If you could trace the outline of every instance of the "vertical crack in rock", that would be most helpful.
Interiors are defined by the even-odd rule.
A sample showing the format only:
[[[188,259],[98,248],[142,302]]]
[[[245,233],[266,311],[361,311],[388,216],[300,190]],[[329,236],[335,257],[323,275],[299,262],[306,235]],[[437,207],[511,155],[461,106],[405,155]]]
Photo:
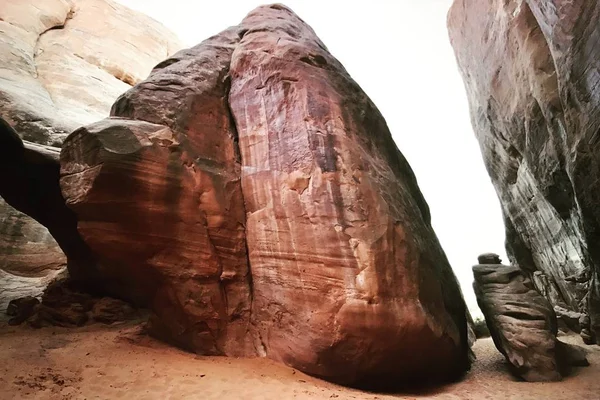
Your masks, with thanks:
[[[251,337],[252,343],[258,355],[263,357],[267,355],[266,348],[258,330],[254,325],[253,316],[254,294],[252,268],[250,255],[247,240],[246,220],[244,220],[244,227],[245,237],[244,244],[246,256],[246,261],[248,270],[246,279],[249,287],[250,302],[250,306],[248,318],[249,328],[246,333]],[[230,63],[225,80],[226,85],[224,102],[226,106],[227,112],[232,130],[233,137],[232,137],[235,153],[235,158],[241,167],[243,164],[242,153],[239,144],[239,134],[236,122],[230,103],[230,98],[231,84],[232,80],[230,75],[231,63]],[[244,216],[247,216],[247,210],[245,197],[243,189],[241,193],[242,198],[243,212]],[[238,31],[239,41],[242,41],[246,31]],[[232,55],[239,44],[239,43],[232,50]],[[257,338],[261,346],[257,348]],[[240,186],[241,184],[241,169],[240,171]]]
[[[51,31],[64,29],[68,21],[73,18],[74,11],[72,4],[67,11],[62,22],[51,26],[39,34],[34,47],[33,56],[33,62],[35,69],[35,78],[39,78],[38,64],[37,59],[39,56],[41,51],[40,47],[40,43],[44,35]],[[40,80],[41,84],[45,87],[47,93],[51,100],[54,102],[51,91],[46,87],[44,85],[44,81]]]
[[[149,77],[120,97],[112,107],[111,118],[89,126],[68,137],[63,152],[63,191],[79,219],[79,230],[102,261],[103,271],[121,284],[117,290],[135,294],[153,309],[152,333],[198,353],[239,356],[262,355],[332,381],[361,385],[455,379],[468,368],[466,309],[457,282],[430,225],[429,212],[409,166],[396,147],[382,115],[306,24],[284,5],[258,7],[237,25],[157,65]]]
[[[467,366],[466,310],[456,281],[431,228],[429,210],[417,186],[413,172],[394,144],[383,117],[342,66],[325,48],[310,27],[283,5],[260,7],[249,14],[240,25],[242,39],[232,55],[230,104],[240,139],[242,159],[242,185],[247,215],[247,240],[252,267],[254,299],[252,316],[269,357],[289,364],[306,372],[339,382],[370,382],[406,378],[422,366],[418,360],[413,360],[400,339],[388,348],[378,341],[379,334],[388,337],[395,328],[413,341],[411,352],[426,341],[452,360],[453,370],[460,374]],[[442,361],[428,373],[440,376],[446,374]],[[350,361],[343,356],[351,353],[357,355]]]

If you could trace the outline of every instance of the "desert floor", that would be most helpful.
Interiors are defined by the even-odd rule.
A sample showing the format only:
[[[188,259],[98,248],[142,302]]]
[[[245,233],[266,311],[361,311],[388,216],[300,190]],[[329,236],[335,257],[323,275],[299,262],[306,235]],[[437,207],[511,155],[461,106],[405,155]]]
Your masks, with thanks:
[[[93,325],[77,329],[47,328],[36,330],[26,327],[9,327],[5,324],[0,325],[0,399],[145,399],[248,399],[373,399],[547,399],[600,399],[600,346],[588,346],[590,367],[577,369],[572,376],[559,383],[528,383],[516,381],[508,372],[503,357],[495,349],[490,339],[478,340],[474,347],[477,359],[471,371],[461,382],[424,392],[391,394],[371,393],[345,388],[310,377],[290,368],[265,359],[235,359],[220,357],[200,357],[168,346],[142,335],[139,322],[113,326]],[[573,343],[580,343],[578,336],[562,336],[562,340]]]

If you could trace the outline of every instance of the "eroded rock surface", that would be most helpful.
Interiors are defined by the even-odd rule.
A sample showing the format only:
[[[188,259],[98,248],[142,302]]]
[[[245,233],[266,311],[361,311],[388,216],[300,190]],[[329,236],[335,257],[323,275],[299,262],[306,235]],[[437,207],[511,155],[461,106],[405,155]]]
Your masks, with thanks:
[[[480,264],[473,267],[474,280],[474,288],[479,306],[485,317],[486,322],[496,347],[506,358],[515,374],[525,380],[532,382],[561,380],[564,374],[569,374],[570,367],[587,365],[584,352],[580,349],[560,342],[557,338],[557,318],[548,300],[538,293],[530,280],[526,277],[518,266],[500,264],[499,258],[494,259],[484,256],[479,259]]]
[[[375,106],[306,24],[284,8],[273,6],[250,13],[241,26],[245,33],[233,56],[231,69],[232,85],[230,96],[231,108],[237,124],[242,158],[242,184],[248,217],[246,228],[254,291],[253,316],[266,353],[273,358],[292,363],[313,374],[336,380],[389,379],[424,376],[448,376],[466,366],[466,323],[464,307],[454,276],[431,228],[429,211],[410,168],[393,141],[384,119]]]
[[[180,45],[174,35],[156,21],[108,0],[2,0],[0,7],[0,115],[26,142],[26,150],[35,148],[56,158],[59,150],[48,146],[60,146],[64,137],[75,129],[107,116],[115,99],[134,84],[145,78],[154,65],[178,49]],[[54,278],[67,263],[65,255],[48,230],[36,220],[27,216],[0,199],[0,267],[3,277],[0,283],[0,304],[2,308],[10,298],[28,295],[38,295],[48,281]],[[18,166],[7,163],[8,148],[2,144],[2,173],[17,173],[11,179],[15,182],[26,173]],[[34,180],[42,183],[47,174],[36,177],[29,176],[28,181]],[[66,226],[75,226],[72,218],[61,222]],[[14,205],[14,199],[28,195],[23,192],[7,202]],[[0,133],[5,141],[6,127]],[[42,201],[38,193],[35,201]],[[68,243],[61,241],[63,249]]]
[[[50,283],[41,295],[41,301],[31,296],[15,299],[10,302],[6,311],[7,315],[11,317],[8,321],[10,325],[17,325],[26,322],[32,327],[37,328],[48,326],[75,327],[94,322],[109,324],[139,319],[142,314],[124,301],[108,297],[99,297],[91,295],[75,281],[61,276]]]
[[[450,36],[465,83],[470,103],[473,126],[480,143],[486,165],[502,204],[507,228],[507,250],[512,263],[519,265],[554,306],[590,316],[590,337],[600,334],[600,282],[597,277],[600,267],[600,209],[597,202],[600,195],[598,132],[600,128],[600,97],[598,88],[600,56],[596,50],[600,42],[600,3],[586,0],[562,1],[520,0],[455,0],[448,18]]]
[[[327,379],[348,384],[397,384],[422,380],[437,381],[455,378],[468,369],[467,313],[456,279],[431,227],[429,212],[409,165],[397,149],[381,114],[309,27],[285,6],[274,5],[257,8],[240,24],[162,62],[147,79],[122,96],[113,106],[111,118],[75,131],[66,141],[61,156],[61,186],[68,205],[78,215],[80,233],[99,260],[99,269],[114,292],[149,306],[154,312],[150,330],[166,339],[204,354],[263,355]]]
[[[26,140],[45,145],[59,144],[67,135],[80,126],[106,117],[114,100],[131,86],[145,78],[156,63],[179,49],[180,44],[174,35],[157,22],[110,0],[3,0],[0,12],[0,113]]]

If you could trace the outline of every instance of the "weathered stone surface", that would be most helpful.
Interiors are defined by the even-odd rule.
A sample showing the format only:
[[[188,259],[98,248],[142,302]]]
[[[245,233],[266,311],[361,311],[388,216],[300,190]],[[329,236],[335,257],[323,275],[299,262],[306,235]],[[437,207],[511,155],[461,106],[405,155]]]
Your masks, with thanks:
[[[600,283],[598,276],[600,265],[600,209],[598,205],[600,190],[598,151],[598,132],[600,128],[599,51],[600,26],[597,22],[600,15],[600,3],[586,0],[563,1],[519,0],[455,0],[448,18],[450,36],[465,83],[470,103],[473,124],[489,172],[502,204],[507,228],[507,250],[512,263],[518,264],[530,277],[537,273],[534,281],[539,290],[549,298],[554,306],[591,315],[591,334],[600,334]]]
[[[117,322],[123,322],[132,319],[136,312],[134,308],[129,304],[120,300],[108,297],[103,297],[95,302],[91,311],[91,318],[95,321],[106,324],[111,324]]]
[[[459,377],[468,367],[467,312],[455,277],[431,227],[429,211],[410,168],[393,141],[381,114],[309,27],[286,7],[274,5],[256,8],[242,23],[162,62],[147,79],[122,96],[113,106],[111,118],[81,129],[68,136],[61,155],[61,186],[68,205],[78,216],[80,232],[98,258],[100,271],[112,291],[149,306],[155,314],[149,327],[156,335],[204,354],[263,355],[324,378],[348,384],[398,384],[420,380],[437,381]]]
[[[467,335],[464,303],[448,262],[431,228],[429,210],[418,188],[413,172],[393,141],[384,119],[375,106],[306,24],[284,7],[275,5],[254,10],[242,23],[244,36],[234,52],[231,66],[232,86],[230,96],[231,107],[237,126],[242,159],[242,185],[248,218],[246,228],[254,292],[253,314],[265,352],[270,357],[294,365],[312,374],[343,382],[410,379],[428,376],[434,379],[459,373],[467,367]]]
[[[7,166],[6,157],[10,150],[4,146],[9,124],[14,126],[19,136],[30,142],[26,147],[28,152],[35,147],[40,152],[33,142],[44,146],[43,153],[58,157],[58,151],[45,145],[59,146],[66,135],[80,126],[106,117],[114,100],[132,85],[145,78],[153,66],[180,47],[177,39],[157,22],[109,0],[2,0],[0,7],[0,116],[9,123],[2,125],[2,173],[17,173],[11,179],[16,182],[26,173],[18,165]],[[3,278],[0,282],[0,307],[4,308],[9,298],[40,294],[48,281],[56,277],[67,262],[62,250],[46,228],[0,199],[0,268]],[[46,175],[36,177],[28,176],[28,182],[41,181]],[[63,222],[66,227],[75,227],[72,218]],[[17,193],[9,203],[27,195]],[[11,184],[2,176],[2,185]],[[35,201],[41,201],[41,191]],[[67,245],[63,239],[62,248]]]
[[[530,280],[526,277],[518,266],[501,265],[499,262],[495,264],[482,264],[473,266],[474,280],[474,288],[479,306],[483,313],[491,335],[497,348],[506,358],[515,374],[525,380],[533,382],[542,381],[557,381],[562,379],[563,374],[567,374],[571,366],[588,365],[580,349],[574,348],[557,340],[557,321],[556,316],[548,300],[538,293]]]
[[[66,266],[66,257],[48,230],[31,218],[15,209],[1,199],[0,200],[0,269],[11,274],[27,277],[32,277],[43,275],[52,270],[60,270]]]
[[[559,306],[555,306],[554,311],[557,317],[559,329],[562,329],[561,325],[566,328],[565,331],[571,331],[579,333],[581,330],[581,326],[579,322],[580,318],[583,317],[581,313],[576,312],[565,309]]]
[[[13,325],[17,325],[26,322],[34,328],[40,328],[46,326],[55,326],[68,327],[81,326],[87,323],[97,322],[107,324],[126,321],[139,318],[141,314],[129,304],[121,300],[108,297],[99,297],[91,295],[77,282],[69,278],[61,277],[51,282],[41,296],[41,302],[36,298],[31,296],[12,300],[7,308],[7,315],[12,316],[8,322]]]
[[[0,321],[8,319],[2,310],[6,310],[11,300],[17,299],[29,296],[39,297],[50,282],[61,275],[61,271],[50,270],[40,277],[27,277],[10,274],[0,269]]]
[[[91,123],[105,117],[115,99],[132,85],[144,79],[156,63],[179,49],[180,45],[175,36],[156,21],[109,0],[3,0],[0,12],[0,113],[26,140],[47,145],[58,144],[72,131],[82,125]]]
[[[65,143],[62,155],[62,187],[68,203],[79,216],[79,229],[86,241],[100,257],[104,275],[109,277],[115,293],[152,306],[156,314],[151,324],[153,332],[187,348],[213,354],[247,355],[256,353],[248,333],[251,298],[245,238],[245,213],[240,182],[240,163],[235,131],[227,104],[229,60],[238,37],[236,29],[226,31],[191,49],[182,51],[159,65],[147,80],[122,96],[113,107],[113,118],[75,132]]]

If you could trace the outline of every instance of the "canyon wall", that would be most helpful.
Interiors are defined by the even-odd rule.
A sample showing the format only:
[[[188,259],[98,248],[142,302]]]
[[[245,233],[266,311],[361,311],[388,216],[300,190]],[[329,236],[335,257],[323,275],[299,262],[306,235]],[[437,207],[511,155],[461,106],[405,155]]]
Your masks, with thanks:
[[[3,0],[0,9],[0,116],[26,141],[26,146],[41,145],[50,153],[55,146],[56,158],[62,142],[67,135],[80,126],[94,122],[107,116],[115,99],[133,85],[147,77],[153,66],[181,47],[176,37],[156,21],[108,0]],[[0,308],[5,308],[7,298],[40,292],[46,282],[63,270],[67,262],[63,251],[45,227],[37,221],[18,211],[0,199],[0,272],[2,278],[0,285]]]
[[[456,0],[447,16],[450,37],[465,84],[470,104],[473,127],[480,144],[487,169],[501,201],[506,225],[506,246],[511,262],[518,265],[532,278],[540,292],[547,296],[555,308],[574,311],[591,317],[591,334],[600,334],[600,284],[598,277],[600,266],[600,207],[599,159],[600,99],[600,54],[598,50],[600,42],[600,4],[592,1],[578,0],[566,2],[555,0]]]

